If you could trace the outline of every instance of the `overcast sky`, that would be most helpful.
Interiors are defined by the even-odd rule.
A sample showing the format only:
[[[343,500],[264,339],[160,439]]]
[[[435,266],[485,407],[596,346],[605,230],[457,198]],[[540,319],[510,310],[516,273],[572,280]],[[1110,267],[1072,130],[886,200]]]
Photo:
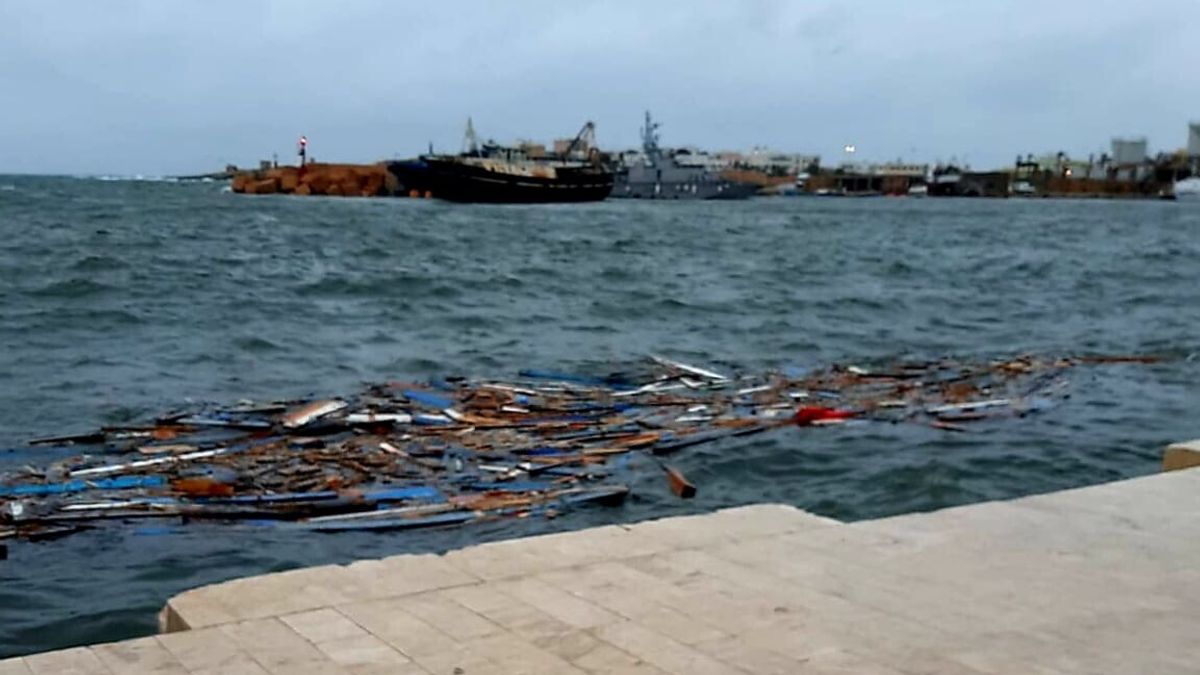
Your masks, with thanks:
[[[0,172],[162,174],[215,170],[228,162],[249,165],[274,153],[291,162],[297,135],[308,134],[312,155],[321,160],[366,161],[421,152],[432,141],[437,149],[457,150],[468,114],[482,136],[503,140],[571,136],[586,119],[594,119],[603,148],[636,146],[642,111],[649,108],[662,123],[663,144],[741,149],[756,145],[821,154],[826,164],[840,161],[844,143],[856,143],[859,159],[964,160],[976,168],[1009,164],[1016,153],[1065,150],[1078,156],[1105,150],[1112,135],[1147,135],[1153,152],[1185,145],[1187,121],[1200,118],[1200,12],[1196,0],[1019,0],[699,1],[401,2],[397,1],[0,0]]]

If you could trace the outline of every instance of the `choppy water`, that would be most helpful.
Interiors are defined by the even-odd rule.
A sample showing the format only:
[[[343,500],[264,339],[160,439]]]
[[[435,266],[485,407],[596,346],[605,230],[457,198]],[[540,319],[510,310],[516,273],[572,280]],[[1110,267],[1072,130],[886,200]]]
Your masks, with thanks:
[[[423,201],[253,197],[224,194],[219,186],[0,176],[0,466],[45,460],[49,453],[20,447],[32,436],[131,420],[183,402],[342,392],[367,380],[447,374],[510,375],[523,366],[592,371],[654,351],[729,370],[862,361],[895,356],[989,356],[1019,353],[1164,352],[1180,359],[1155,366],[1101,366],[1075,372],[1069,400],[1047,414],[965,435],[894,426],[782,431],[686,452],[676,462],[701,489],[693,503],[670,499],[657,474],[640,480],[626,507],[578,511],[560,520],[398,534],[300,535],[199,526],[167,537],[107,530],[44,544],[15,544],[0,568],[0,656],[144,634],[154,629],[154,613],[171,593],[230,577],[412,550],[438,550],[484,539],[764,501],[779,501],[843,519],[858,519],[1046,491],[1153,472],[1165,443],[1198,435],[1200,360],[1185,360],[1200,348],[1200,210],[1186,204],[1139,202],[776,199],[734,203],[607,203],[566,206],[463,206]]]

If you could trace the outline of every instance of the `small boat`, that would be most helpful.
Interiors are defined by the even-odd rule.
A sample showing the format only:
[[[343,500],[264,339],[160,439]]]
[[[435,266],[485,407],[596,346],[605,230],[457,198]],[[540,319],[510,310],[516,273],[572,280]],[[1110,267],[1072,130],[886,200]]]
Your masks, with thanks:
[[[1009,194],[1013,196],[1036,196],[1036,189],[1029,180],[1016,180],[1011,185],[1009,189]]]
[[[587,122],[563,153],[548,157],[532,157],[524,149],[504,146],[489,142],[481,145],[476,142],[472,125],[468,120],[467,136],[468,150],[458,155],[425,154],[415,161],[392,162],[387,167],[410,194],[466,203],[539,203],[600,201],[608,197],[613,188],[614,174],[604,164],[594,145],[594,124]]]
[[[1173,193],[1176,200],[1196,201],[1200,201],[1200,177],[1193,176],[1189,178],[1174,182]]]

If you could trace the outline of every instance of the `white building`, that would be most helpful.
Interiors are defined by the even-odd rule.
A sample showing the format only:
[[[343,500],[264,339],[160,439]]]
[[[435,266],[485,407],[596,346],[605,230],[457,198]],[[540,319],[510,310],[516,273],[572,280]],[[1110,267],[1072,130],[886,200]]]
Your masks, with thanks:
[[[719,171],[727,167],[727,163],[720,157],[694,147],[686,147],[673,150],[674,161],[680,166],[702,168],[711,171]]]
[[[776,171],[788,174],[798,174],[804,171],[811,165],[819,163],[819,156],[810,154],[783,152],[760,146],[756,146],[748,152],[740,154],[737,163],[748,168],[764,171]]]
[[[1114,138],[1111,143],[1112,151],[1112,161],[1118,165],[1124,165],[1141,164],[1147,160],[1147,141],[1145,137],[1139,138]]]

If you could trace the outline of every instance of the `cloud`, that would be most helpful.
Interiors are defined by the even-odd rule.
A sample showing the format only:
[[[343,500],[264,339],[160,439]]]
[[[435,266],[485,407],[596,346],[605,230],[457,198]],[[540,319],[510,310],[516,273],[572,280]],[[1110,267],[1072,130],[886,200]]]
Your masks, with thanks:
[[[6,88],[6,122],[0,126],[0,172],[178,173],[214,169],[229,161],[247,164],[276,152],[289,157],[296,135],[307,132],[317,158],[359,161],[421,152],[431,140],[440,148],[457,148],[465,117],[472,115],[481,134],[499,138],[568,136],[586,119],[596,120],[600,142],[611,147],[635,145],[642,111],[650,107],[663,122],[664,142],[726,149],[761,144],[836,158],[843,143],[855,142],[863,159],[965,157],[977,166],[1007,164],[1016,153],[1064,150],[1078,154],[1104,149],[1111,135],[1147,134],[1154,148],[1171,149],[1183,143],[1187,118],[1200,116],[1200,79],[1189,76],[1200,19],[1190,2],[1167,0],[1144,6],[1126,2],[1001,0],[892,2],[638,2],[402,3],[374,0],[322,3],[311,0],[180,3],[126,0],[79,2],[0,4],[0,79]]]

